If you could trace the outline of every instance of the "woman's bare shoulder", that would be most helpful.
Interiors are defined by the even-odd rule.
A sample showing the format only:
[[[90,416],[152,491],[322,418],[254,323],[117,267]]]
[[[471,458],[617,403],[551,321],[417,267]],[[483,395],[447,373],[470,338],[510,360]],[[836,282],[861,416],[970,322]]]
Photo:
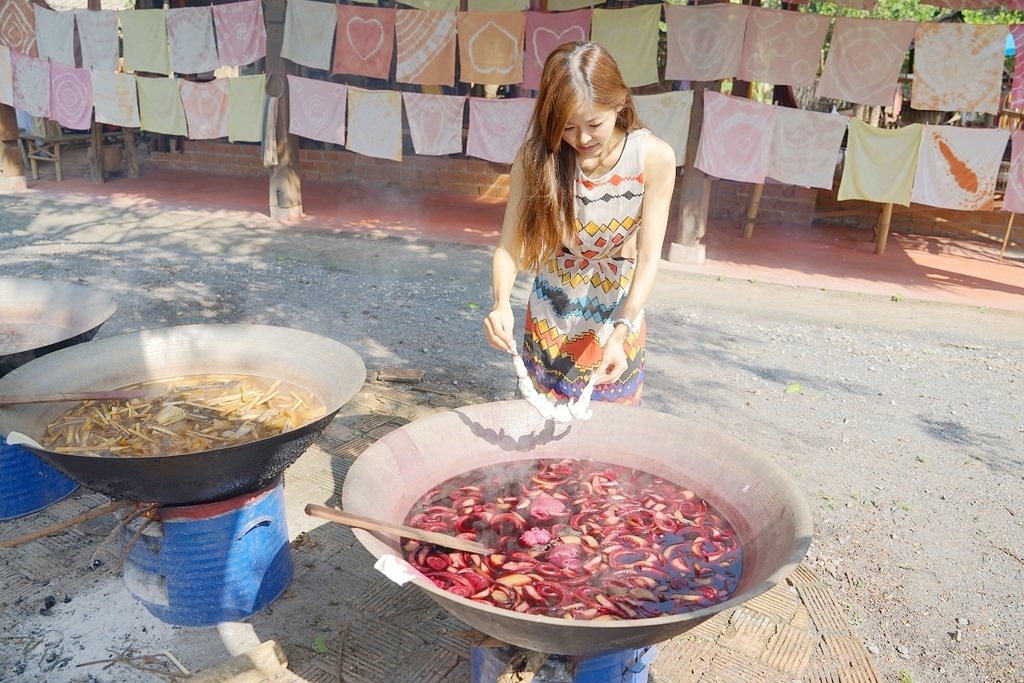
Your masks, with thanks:
[[[649,168],[653,166],[660,169],[674,169],[676,165],[676,159],[674,151],[670,144],[652,133],[648,138],[645,155],[645,166]]]

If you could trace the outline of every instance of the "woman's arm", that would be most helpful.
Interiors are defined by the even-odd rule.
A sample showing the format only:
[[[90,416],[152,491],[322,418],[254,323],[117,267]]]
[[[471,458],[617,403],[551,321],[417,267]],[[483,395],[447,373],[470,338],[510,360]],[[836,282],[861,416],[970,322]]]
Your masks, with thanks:
[[[523,175],[520,157],[517,157],[511,169],[509,196],[503,220],[501,236],[492,258],[492,287],[493,305],[483,324],[486,339],[492,347],[512,353],[516,347],[513,337],[514,317],[512,312],[510,298],[518,270],[519,256],[521,249],[518,224],[520,215],[523,192]]]
[[[645,159],[645,190],[642,209],[642,224],[637,237],[637,260],[629,292],[617,308],[614,317],[635,320],[644,307],[652,291],[662,251],[676,175],[676,163],[673,149],[664,141],[652,135],[648,141]],[[598,384],[616,380],[626,368],[623,346],[629,330],[625,325],[616,325],[606,344],[602,364],[604,374],[597,379]]]

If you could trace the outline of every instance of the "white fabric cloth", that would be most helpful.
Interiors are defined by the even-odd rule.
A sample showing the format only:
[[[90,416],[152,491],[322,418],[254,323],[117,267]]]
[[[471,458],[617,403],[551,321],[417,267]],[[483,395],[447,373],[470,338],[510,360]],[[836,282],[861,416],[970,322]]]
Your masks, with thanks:
[[[83,67],[106,72],[116,72],[118,68],[119,51],[118,40],[118,26],[117,11],[107,11],[75,10],[74,14],[79,33]]]
[[[199,7],[171,8],[167,10],[167,24],[170,65],[174,72],[184,74],[197,74],[213,71],[219,64],[214,34],[214,29],[211,6]]]
[[[675,154],[677,166],[683,166],[685,158],[693,99],[693,91],[672,91],[664,93],[651,95],[634,95],[633,99],[642,123],[657,136],[670,144]]]
[[[289,0],[287,4],[284,34],[281,55],[294,63],[317,69],[330,70],[333,44],[337,22],[337,12],[335,4],[310,0]]]
[[[59,12],[33,4],[38,56],[71,67],[75,67],[74,42],[74,13],[70,11]]]

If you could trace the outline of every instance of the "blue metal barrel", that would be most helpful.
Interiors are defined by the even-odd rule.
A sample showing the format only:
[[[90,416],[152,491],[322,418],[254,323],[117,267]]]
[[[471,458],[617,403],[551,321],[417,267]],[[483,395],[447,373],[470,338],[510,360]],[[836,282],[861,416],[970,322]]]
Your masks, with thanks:
[[[11,519],[37,511],[66,497],[78,488],[78,484],[40,459],[30,451],[21,446],[8,444],[4,438],[0,437],[0,520]]]
[[[122,552],[128,550],[124,568],[124,580],[129,592],[161,621],[176,625],[200,627],[249,617],[274,601],[288,586],[293,574],[282,486],[279,479],[276,484],[262,490],[213,503],[161,507],[156,519],[149,523],[140,517],[125,525],[120,534]]]
[[[654,646],[638,649],[629,649],[585,657],[574,657],[559,655],[550,655],[544,665],[536,674],[533,680],[539,683],[571,680],[566,676],[571,676],[572,683],[646,683],[649,679],[649,664],[655,659],[657,651]],[[513,647],[473,647],[470,652],[472,683],[495,683],[518,650]]]

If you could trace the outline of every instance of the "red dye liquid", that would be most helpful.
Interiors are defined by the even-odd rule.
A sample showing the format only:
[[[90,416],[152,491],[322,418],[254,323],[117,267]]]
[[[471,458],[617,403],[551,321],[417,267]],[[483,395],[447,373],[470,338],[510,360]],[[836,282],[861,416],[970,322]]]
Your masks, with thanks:
[[[693,611],[727,600],[737,588],[742,568],[742,554],[736,534],[722,515],[691,491],[644,471],[594,461],[565,459],[506,463],[465,472],[428,491],[409,512],[406,525],[478,541],[497,551],[487,556],[449,550],[409,539],[402,542],[406,559],[444,590],[478,602],[525,613],[585,620],[646,618]]]

